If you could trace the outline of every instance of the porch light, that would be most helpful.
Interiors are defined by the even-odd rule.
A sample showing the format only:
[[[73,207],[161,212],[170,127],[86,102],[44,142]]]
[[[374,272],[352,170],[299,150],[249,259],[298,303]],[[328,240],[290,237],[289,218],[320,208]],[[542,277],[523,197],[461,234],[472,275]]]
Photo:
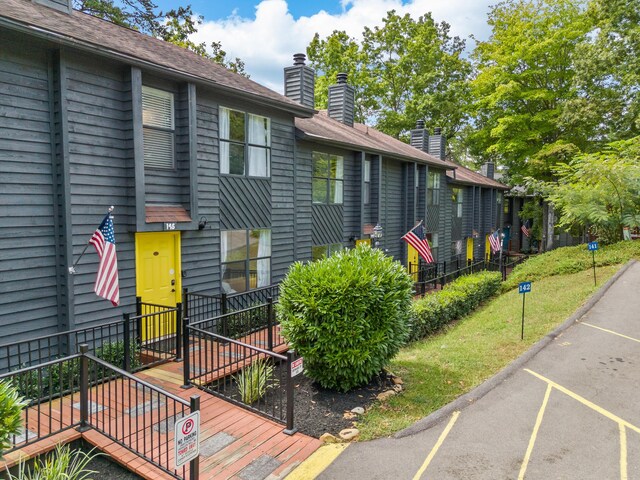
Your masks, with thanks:
[[[379,223],[373,228],[373,232],[371,233],[371,237],[374,243],[375,248],[379,248],[380,244],[380,241],[383,237],[383,228]]]

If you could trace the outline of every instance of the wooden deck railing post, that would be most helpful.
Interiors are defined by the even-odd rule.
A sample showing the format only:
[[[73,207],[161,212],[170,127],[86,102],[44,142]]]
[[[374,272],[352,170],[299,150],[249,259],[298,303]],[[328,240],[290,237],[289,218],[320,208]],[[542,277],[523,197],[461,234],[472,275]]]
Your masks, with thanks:
[[[183,353],[184,351],[183,360],[183,383],[182,388],[187,389],[191,387],[190,380],[190,362],[189,339],[189,318],[185,317],[183,320]]]
[[[80,357],[80,426],[78,427],[78,431],[83,432],[89,430],[90,426],[88,421],[89,417],[89,393],[88,370],[88,357],[86,356],[88,352],[88,344],[82,344],[79,348],[81,356]]]
[[[125,371],[130,372],[131,370],[131,353],[130,330],[130,313],[123,313],[123,334],[124,352],[123,367]]]
[[[136,316],[138,316],[142,315],[142,300],[140,296],[137,296],[136,299]]]
[[[190,480],[199,480],[199,462],[200,458],[199,456],[194,459],[190,461]],[[200,395],[194,395],[190,397],[190,413],[194,413],[196,411],[200,410]]]

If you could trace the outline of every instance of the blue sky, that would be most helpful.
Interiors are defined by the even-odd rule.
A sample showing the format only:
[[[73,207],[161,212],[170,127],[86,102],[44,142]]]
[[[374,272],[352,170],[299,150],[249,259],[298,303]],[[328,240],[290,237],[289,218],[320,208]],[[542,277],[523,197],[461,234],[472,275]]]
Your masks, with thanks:
[[[193,10],[201,14],[208,20],[214,20],[228,17],[235,12],[238,15],[246,18],[255,16],[255,7],[259,2],[255,0],[235,0],[231,1],[217,0],[192,0],[187,3],[192,6]],[[301,16],[310,16],[319,11],[323,10],[333,14],[340,13],[342,10],[341,2],[337,0],[290,0],[288,3],[289,10],[295,19]],[[179,3],[174,0],[155,1],[159,7],[164,10],[168,10],[175,7]]]
[[[221,42],[223,48],[231,58],[239,57],[245,62],[246,70],[253,80],[282,93],[283,68],[292,64],[292,55],[299,52],[303,53],[316,32],[324,39],[335,30],[345,30],[351,37],[359,38],[365,26],[371,27],[381,24],[381,19],[392,9],[401,15],[407,13],[416,18],[430,11],[437,22],[446,21],[451,25],[451,33],[467,39],[467,44],[472,45],[473,41],[467,38],[472,34],[481,41],[489,36],[489,29],[486,23],[490,0],[190,0],[156,0],[159,7],[164,10],[190,3],[194,12],[204,16],[205,21],[192,39],[199,43]]]

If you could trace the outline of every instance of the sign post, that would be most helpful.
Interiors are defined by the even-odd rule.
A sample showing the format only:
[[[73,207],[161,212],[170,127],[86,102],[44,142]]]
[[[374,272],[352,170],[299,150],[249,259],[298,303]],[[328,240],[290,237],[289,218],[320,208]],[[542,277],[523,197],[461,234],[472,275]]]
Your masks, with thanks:
[[[595,257],[595,253],[598,249],[598,241],[588,242],[588,250],[592,252],[593,267],[594,285],[595,286],[597,285],[596,278],[596,270]]]
[[[526,293],[531,292],[531,282],[520,282],[518,288],[518,293],[522,295],[523,300],[522,305],[522,319],[521,336],[521,340],[523,340],[524,334],[524,321],[525,305],[525,301]]]

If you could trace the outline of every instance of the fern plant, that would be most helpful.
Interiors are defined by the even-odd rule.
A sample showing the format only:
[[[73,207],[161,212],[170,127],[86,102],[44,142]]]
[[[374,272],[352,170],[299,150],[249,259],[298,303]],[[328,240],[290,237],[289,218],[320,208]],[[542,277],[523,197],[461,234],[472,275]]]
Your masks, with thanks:
[[[265,359],[258,359],[249,365],[243,368],[234,378],[237,384],[242,401],[247,404],[251,404],[264,397],[268,389],[277,386],[278,382],[274,378],[274,365]]]
[[[91,480],[93,474],[99,473],[87,467],[94,457],[101,454],[93,454],[93,450],[88,453],[81,450],[71,450],[70,445],[57,445],[55,451],[50,453],[43,458],[37,459],[32,468],[27,467],[25,462],[21,462],[18,469],[17,476],[10,474],[10,480]]]

